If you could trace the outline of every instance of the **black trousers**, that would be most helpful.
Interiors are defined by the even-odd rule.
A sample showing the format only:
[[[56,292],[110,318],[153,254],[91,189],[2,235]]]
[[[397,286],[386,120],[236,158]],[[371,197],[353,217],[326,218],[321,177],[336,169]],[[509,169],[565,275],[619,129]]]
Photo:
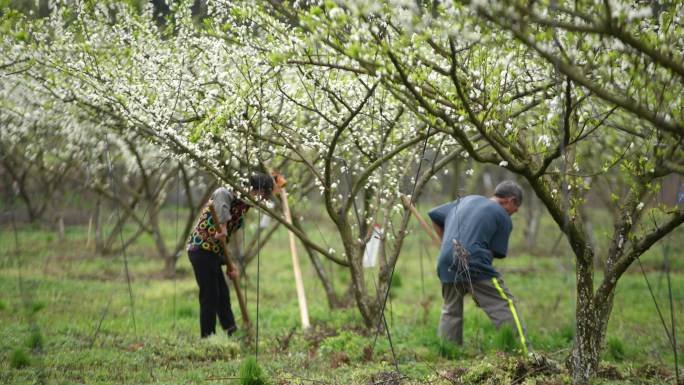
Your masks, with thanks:
[[[188,251],[189,256],[199,288],[200,318],[201,337],[206,337],[215,333],[216,317],[218,316],[221,327],[229,333],[236,329],[235,319],[230,304],[229,290],[221,268],[221,257],[217,254],[203,250],[197,251]]]

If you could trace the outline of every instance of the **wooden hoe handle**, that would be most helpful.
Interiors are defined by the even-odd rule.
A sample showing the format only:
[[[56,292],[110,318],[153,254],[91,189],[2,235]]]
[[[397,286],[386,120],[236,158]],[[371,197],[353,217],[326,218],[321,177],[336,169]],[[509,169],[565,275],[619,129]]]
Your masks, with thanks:
[[[401,198],[402,202],[406,208],[408,208],[411,212],[416,218],[421,226],[428,234],[431,238],[434,244],[439,248],[441,247],[441,241],[438,235],[434,231],[427,223],[418,212],[412,204],[409,199],[406,195],[402,195]]]
[[[241,288],[240,288],[238,279],[231,279],[239,304],[241,314],[244,325],[247,330],[251,330],[251,324],[246,304]],[[225,239],[219,239],[219,240],[224,251],[224,256],[227,267],[231,265],[236,266],[231,263]],[[217,219],[216,213],[212,204],[210,207],[212,217]]]

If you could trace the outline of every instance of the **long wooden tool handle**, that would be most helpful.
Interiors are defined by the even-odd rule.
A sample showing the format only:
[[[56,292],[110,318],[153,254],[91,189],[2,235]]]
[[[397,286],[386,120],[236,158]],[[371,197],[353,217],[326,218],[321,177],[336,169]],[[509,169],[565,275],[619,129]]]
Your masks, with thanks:
[[[246,304],[238,279],[230,278],[233,284],[238,301],[242,318],[244,324],[246,329],[251,329],[251,324]],[[228,255],[228,249],[225,240],[222,239],[221,241],[225,256],[227,267],[231,265],[236,268],[235,264],[232,264]]]
[[[434,244],[439,248],[441,247],[441,241],[438,235],[434,231],[426,222],[411,203],[407,196],[403,195],[401,197],[402,202],[406,208],[408,208],[411,212],[416,218],[421,226],[428,234],[431,238]]]
[[[240,287],[238,279],[233,279],[231,278],[238,300],[241,313],[244,325],[246,329],[251,329],[251,321],[250,321],[246,304],[242,291]]]
[[[251,329],[251,324],[245,300],[240,287],[237,279],[233,279],[231,278],[238,300],[242,318],[244,325],[247,330]],[[231,265],[230,259],[227,246],[225,239],[219,239],[224,252],[224,256],[227,267]],[[216,213],[212,203],[210,206],[210,212],[212,216],[218,224],[218,217]],[[236,266],[233,264],[234,268]]]
[[[290,247],[292,257],[296,288],[298,299],[301,320],[303,329],[308,329],[310,325],[307,305],[298,255],[296,247],[295,236],[291,231],[288,230]],[[284,188],[282,188],[280,194],[286,221],[290,224],[292,224],[291,212],[290,211],[287,199],[287,193]]]

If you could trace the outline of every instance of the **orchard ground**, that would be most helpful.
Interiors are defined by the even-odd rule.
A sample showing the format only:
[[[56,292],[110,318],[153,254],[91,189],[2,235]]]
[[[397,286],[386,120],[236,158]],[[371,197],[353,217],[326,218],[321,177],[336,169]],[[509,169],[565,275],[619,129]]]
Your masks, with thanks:
[[[256,260],[248,266],[243,283],[253,324],[259,322],[258,361],[271,384],[423,384],[569,384],[569,377],[564,361],[572,345],[575,301],[573,259],[562,239],[557,245],[558,227],[544,217],[537,247],[544,255],[520,254],[524,216],[516,214],[510,257],[494,262],[512,293],[516,296],[532,345],[542,360],[533,361],[521,356],[510,329],[495,330],[483,312],[467,297],[465,308],[465,346],[445,346],[436,336],[441,300],[439,283],[434,273],[436,251],[415,223],[399,259],[386,315],[391,335],[392,347],[384,333],[379,334],[373,351],[376,332],[366,330],[351,299],[348,308],[329,310],[323,290],[305,254],[300,250],[312,328],[301,331],[286,231],[281,228],[259,254],[259,278]],[[179,259],[176,279],[161,278],[162,262],[154,257],[152,239],[142,238],[125,252],[131,279],[130,294],[124,272],[124,255],[96,256],[87,244],[87,226],[68,226],[65,241],[58,241],[54,232],[24,224],[15,232],[9,224],[0,231],[0,384],[139,384],[238,383],[240,364],[257,351],[257,347],[243,331],[232,337],[220,336],[199,340],[197,288],[186,254]],[[674,355],[638,264],[619,282],[602,364],[596,384],[674,384]],[[684,286],[683,231],[678,229],[641,259],[666,323],[670,321],[667,276],[662,270],[664,253],[669,256],[677,341],[684,341]],[[348,272],[325,261],[340,296],[349,282]],[[170,244],[176,235],[175,209],[166,209],[166,232]],[[309,227],[311,236],[324,237],[335,248],[333,229]],[[596,234],[598,243],[609,229],[597,219]],[[255,230],[256,214],[248,218],[248,234]],[[239,308],[232,292],[234,314],[239,318]],[[303,221],[312,227],[318,220]],[[684,366],[680,350],[679,367]],[[260,294],[257,313],[257,286]],[[395,368],[391,346],[396,356]]]

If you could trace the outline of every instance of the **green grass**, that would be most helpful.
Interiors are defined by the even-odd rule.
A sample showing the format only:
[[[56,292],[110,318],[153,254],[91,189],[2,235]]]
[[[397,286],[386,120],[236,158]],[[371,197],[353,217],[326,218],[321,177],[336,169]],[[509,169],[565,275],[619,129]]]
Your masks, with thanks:
[[[614,360],[619,362],[623,361],[626,357],[625,348],[624,344],[620,338],[616,336],[613,336],[608,339],[607,344],[607,354]]]
[[[494,336],[493,345],[497,350],[511,353],[515,351],[520,348],[520,344],[517,340],[517,336],[513,329],[510,325],[505,325],[496,332]]]
[[[242,385],[266,385],[267,381],[264,375],[263,371],[254,357],[250,356],[244,362],[240,368],[239,377],[239,383]]]
[[[0,383],[27,384],[46,378],[48,383],[119,384],[161,383],[165,384],[226,383],[241,377],[241,370],[258,346],[241,332],[232,338],[220,336],[199,340],[197,288],[187,256],[180,257],[176,281],[159,277],[163,262],[154,257],[153,240],[144,236],[127,251],[133,301],[129,295],[122,255],[101,257],[84,247],[87,227],[69,227],[62,243],[52,233],[35,226],[22,226],[18,231],[19,246],[18,253],[10,227],[0,231],[0,356]],[[464,346],[445,344],[436,335],[441,303],[441,289],[434,273],[435,251],[417,227],[408,238],[398,263],[386,314],[393,345],[382,332],[371,355],[375,333],[366,331],[354,306],[332,311],[327,306],[324,292],[305,254],[300,250],[312,328],[303,332],[299,327],[299,316],[286,233],[280,229],[260,255],[258,365],[268,383],[297,383],[300,378],[315,379],[342,384],[363,384],[389,376],[394,370],[392,347],[401,373],[414,380],[443,384],[453,375],[465,384],[513,382],[521,372],[530,373],[528,381],[564,383],[568,376],[562,364],[572,345],[575,298],[571,255],[552,257],[534,256],[520,253],[522,223],[517,223],[511,246],[512,256],[495,263],[515,297],[533,349],[558,363],[560,373],[546,373],[533,368],[518,356],[515,335],[511,329],[496,330],[483,312],[468,297],[465,303]],[[641,273],[633,268],[619,281],[603,358],[606,365],[612,365],[627,379],[619,383],[664,384],[673,376],[673,354]],[[653,269],[663,261],[657,247],[644,257],[648,277],[668,322],[667,281],[662,273]],[[675,315],[684,314],[684,275],[680,244],[670,240]],[[256,319],[257,261],[248,266],[244,289],[253,323]],[[340,267],[324,262],[339,295],[345,294],[350,275]],[[330,228],[321,225],[321,233],[310,231],[314,239],[325,237],[330,246],[340,249]],[[175,235],[175,213],[169,213],[164,231],[170,245]],[[676,326],[678,341],[683,341],[684,321],[679,317]],[[544,243],[553,243],[555,234],[539,236]],[[596,378],[596,384],[618,383],[606,378]],[[239,318],[239,310],[233,296],[233,310]]]
[[[27,347],[34,350],[42,348],[44,344],[44,340],[42,335],[39,330],[33,330],[29,335],[29,336],[26,343]]]
[[[30,365],[30,357],[28,353],[22,348],[16,348],[11,352],[9,362],[11,367],[15,369],[20,369],[26,367]]]

